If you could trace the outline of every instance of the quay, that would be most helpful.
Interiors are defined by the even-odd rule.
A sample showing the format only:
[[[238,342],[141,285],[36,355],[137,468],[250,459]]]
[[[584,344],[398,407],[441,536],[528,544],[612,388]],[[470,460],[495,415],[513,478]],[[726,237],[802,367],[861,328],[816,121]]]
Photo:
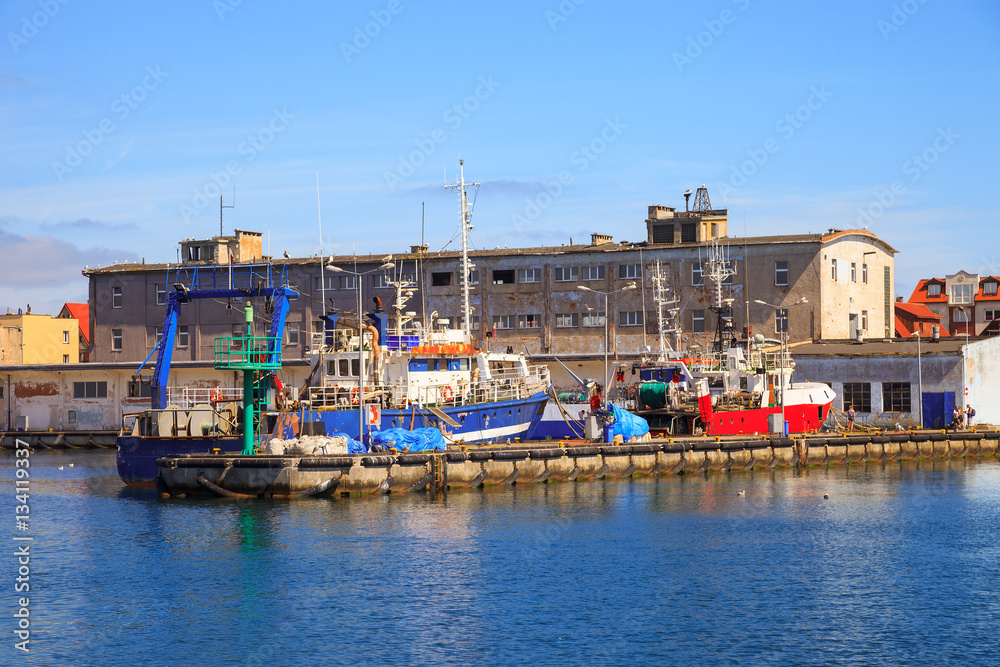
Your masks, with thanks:
[[[0,431],[0,449],[15,449],[17,441],[26,442],[30,448],[43,450],[48,449],[114,449],[116,445],[116,439],[120,434],[118,430],[72,431]]]
[[[606,444],[575,441],[543,441],[479,447],[466,446],[441,452],[316,456],[177,455],[158,459],[157,487],[163,497],[203,494],[241,498],[282,498],[426,492],[431,494],[486,486],[561,482],[767,468],[842,465],[935,459],[997,457],[1000,431],[966,431],[948,432],[939,430],[789,438],[672,438],[634,444]]]

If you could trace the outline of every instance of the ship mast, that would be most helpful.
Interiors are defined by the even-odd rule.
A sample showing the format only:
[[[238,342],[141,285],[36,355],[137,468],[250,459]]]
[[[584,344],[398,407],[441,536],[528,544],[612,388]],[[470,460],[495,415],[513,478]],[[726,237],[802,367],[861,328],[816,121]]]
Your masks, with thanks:
[[[657,312],[659,335],[659,360],[664,361],[668,359],[668,355],[676,350],[677,344],[676,338],[679,331],[677,325],[678,302],[672,295],[659,260],[655,264],[655,268],[652,282],[654,300],[657,306]],[[673,338],[673,345],[665,339],[669,333]]]
[[[727,346],[727,338],[729,346],[735,345],[735,333],[732,320],[732,298],[723,298],[723,287],[736,272],[732,262],[726,259],[724,251],[717,239],[713,239],[708,248],[708,256],[703,268],[703,277],[712,284],[714,292],[715,302],[710,308],[717,316],[716,339],[713,347],[715,352],[723,353]]]
[[[478,187],[480,183],[466,183],[464,179],[464,160],[460,159],[459,164],[459,183],[452,185],[448,185],[444,187],[458,189],[460,201],[460,218],[462,241],[462,257],[460,278],[462,291],[462,330],[466,337],[470,336],[471,328],[471,316],[469,275],[474,266],[470,262],[468,256],[468,234],[473,228],[470,222],[472,213],[468,209],[467,187]]]

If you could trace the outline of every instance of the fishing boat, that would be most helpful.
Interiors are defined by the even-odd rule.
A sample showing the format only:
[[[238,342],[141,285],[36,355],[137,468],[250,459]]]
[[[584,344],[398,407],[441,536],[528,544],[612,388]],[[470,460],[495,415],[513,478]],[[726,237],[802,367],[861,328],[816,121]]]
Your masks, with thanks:
[[[372,433],[388,428],[414,429],[428,427],[439,429],[447,442],[498,442],[525,438],[542,415],[550,386],[548,368],[530,364],[522,354],[484,350],[472,335],[468,277],[471,267],[467,237],[471,224],[462,162],[457,185],[461,201],[463,315],[460,328],[451,328],[446,319],[419,320],[405,305],[416,290],[414,282],[402,279],[391,282],[396,295],[391,321],[377,297],[370,313],[325,313],[323,330],[310,348],[311,368],[307,384],[298,391],[278,383],[276,373],[281,367],[281,339],[289,298],[298,294],[282,275],[250,271],[250,280],[222,285],[178,282],[168,299],[167,313],[152,379],[152,409],[136,415],[133,428],[118,438],[118,471],[128,485],[154,485],[158,458],[179,454],[260,453],[272,438],[283,440],[300,436],[341,434],[364,445]],[[253,330],[255,316],[249,299],[264,298],[270,318],[268,335],[216,338],[215,368],[243,372],[243,394],[188,398],[168,391],[170,362],[180,307],[194,299],[246,298],[245,315],[248,332]]]

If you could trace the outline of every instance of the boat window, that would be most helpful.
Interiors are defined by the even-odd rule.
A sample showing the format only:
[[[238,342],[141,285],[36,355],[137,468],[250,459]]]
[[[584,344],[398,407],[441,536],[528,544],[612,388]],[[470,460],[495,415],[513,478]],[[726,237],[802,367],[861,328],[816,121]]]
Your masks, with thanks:
[[[326,374],[330,376],[336,376],[336,360],[329,360],[327,363],[327,367]]]
[[[351,376],[360,376],[360,359],[351,359]]]
[[[339,371],[338,376],[345,377],[349,376],[349,367],[347,359],[339,359]]]
[[[449,359],[448,362],[448,370],[453,371],[465,371],[469,369],[468,359]]]
[[[408,366],[409,371],[428,371],[428,359],[410,359]]]

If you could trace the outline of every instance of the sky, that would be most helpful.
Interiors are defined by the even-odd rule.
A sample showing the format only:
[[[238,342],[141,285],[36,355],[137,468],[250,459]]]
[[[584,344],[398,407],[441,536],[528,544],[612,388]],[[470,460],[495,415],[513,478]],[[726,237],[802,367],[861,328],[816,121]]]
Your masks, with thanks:
[[[63,302],[88,299],[84,268],[131,261],[175,262],[180,240],[219,234],[219,195],[224,197],[224,233],[236,228],[264,232],[265,252],[279,257],[404,252],[423,238],[431,250],[458,249],[458,198],[452,189],[461,158],[474,202],[472,248],[586,243],[593,231],[641,242],[648,205],[684,206],[683,192],[706,184],[713,207],[730,209],[730,236],[794,234],[866,227],[897,249],[895,292],[908,298],[918,278],[966,271],[1000,275],[996,238],[1000,84],[1000,3],[991,0],[610,2],[568,0],[491,2],[187,0],[156,1],[5,0],[0,7],[0,308],[57,314]]]

